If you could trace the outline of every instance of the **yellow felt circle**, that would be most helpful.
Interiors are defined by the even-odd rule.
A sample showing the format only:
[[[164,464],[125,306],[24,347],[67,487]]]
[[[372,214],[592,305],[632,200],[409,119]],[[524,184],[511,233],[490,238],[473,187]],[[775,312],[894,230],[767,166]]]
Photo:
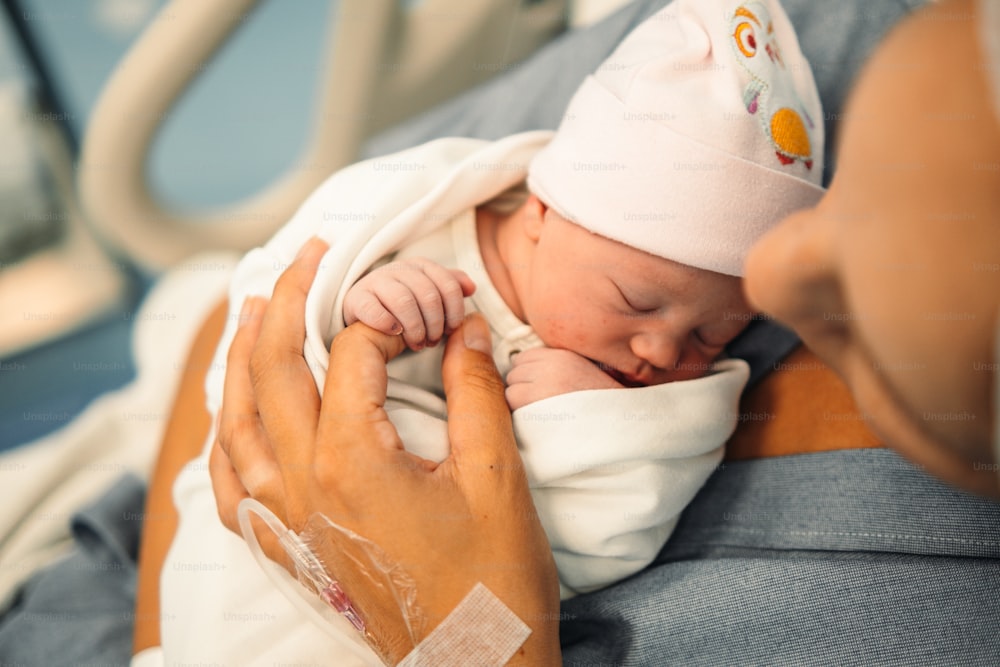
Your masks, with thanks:
[[[772,116],[770,121],[771,133],[774,141],[779,150],[787,155],[804,158],[809,158],[811,154],[811,147],[809,137],[802,119],[797,112],[789,108],[780,108]]]

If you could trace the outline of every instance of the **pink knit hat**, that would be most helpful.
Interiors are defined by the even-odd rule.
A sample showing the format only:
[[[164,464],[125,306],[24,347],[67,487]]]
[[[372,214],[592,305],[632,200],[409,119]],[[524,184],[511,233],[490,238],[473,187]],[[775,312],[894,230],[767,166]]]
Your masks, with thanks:
[[[676,0],[636,28],[575,94],[553,140],[534,158],[529,170],[528,187],[543,201],[570,220],[598,234],[680,263],[740,277],[746,252],[759,237],[789,213],[815,204],[820,199],[823,158],[822,110],[811,70],[800,50],[791,22],[775,0]]]

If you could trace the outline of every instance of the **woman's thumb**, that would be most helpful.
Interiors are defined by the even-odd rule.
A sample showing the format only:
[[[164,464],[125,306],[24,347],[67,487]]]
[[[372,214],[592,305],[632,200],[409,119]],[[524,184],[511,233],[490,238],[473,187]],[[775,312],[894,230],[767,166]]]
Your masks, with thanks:
[[[471,314],[465,318],[460,328],[450,335],[445,351],[442,372],[447,404],[449,438],[453,460],[461,469],[473,464],[491,465],[516,461],[520,466],[520,458],[517,453],[510,413],[504,394],[505,386],[493,361],[491,338],[487,324],[480,314]]]

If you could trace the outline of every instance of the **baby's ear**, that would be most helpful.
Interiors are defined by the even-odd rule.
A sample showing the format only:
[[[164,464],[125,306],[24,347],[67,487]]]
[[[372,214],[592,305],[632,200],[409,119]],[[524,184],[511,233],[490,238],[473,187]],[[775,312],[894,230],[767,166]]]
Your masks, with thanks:
[[[532,241],[536,242],[540,239],[541,231],[548,206],[543,202],[534,194],[529,194],[522,211],[522,223],[526,234]]]

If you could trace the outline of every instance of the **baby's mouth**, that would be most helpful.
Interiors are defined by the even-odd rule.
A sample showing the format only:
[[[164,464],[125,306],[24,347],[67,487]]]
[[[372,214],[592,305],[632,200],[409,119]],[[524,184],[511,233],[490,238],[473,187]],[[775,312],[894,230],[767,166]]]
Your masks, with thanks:
[[[618,383],[626,387],[633,388],[646,386],[646,384],[619,370],[606,364],[599,362],[594,362],[598,367]]]

